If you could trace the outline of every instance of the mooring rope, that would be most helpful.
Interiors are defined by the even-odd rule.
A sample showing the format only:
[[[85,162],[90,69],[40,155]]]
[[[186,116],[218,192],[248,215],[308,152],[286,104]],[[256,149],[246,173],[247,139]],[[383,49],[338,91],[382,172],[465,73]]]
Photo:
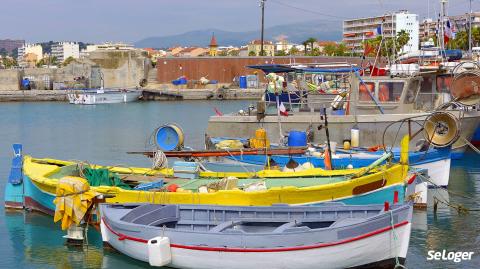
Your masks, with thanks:
[[[393,214],[392,210],[389,210],[390,216],[390,223],[392,231],[393,237],[394,251],[395,255],[395,259],[396,265],[395,263],[394,269],[398,268],[402,268],[407,269],[407,267],[401,264],[398,257],[397,252],[397,244],[399,240],[395,228],[394,223]]]

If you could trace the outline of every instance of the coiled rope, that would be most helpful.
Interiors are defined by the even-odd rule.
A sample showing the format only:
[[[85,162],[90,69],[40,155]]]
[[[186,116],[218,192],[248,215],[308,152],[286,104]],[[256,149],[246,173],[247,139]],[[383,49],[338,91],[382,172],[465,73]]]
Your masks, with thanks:
[[[156,150],[153,156],[152,161],[152,169],[156,170],[158,169],[167,168],[168,166],[168,159],[163,151],[159,150]]]

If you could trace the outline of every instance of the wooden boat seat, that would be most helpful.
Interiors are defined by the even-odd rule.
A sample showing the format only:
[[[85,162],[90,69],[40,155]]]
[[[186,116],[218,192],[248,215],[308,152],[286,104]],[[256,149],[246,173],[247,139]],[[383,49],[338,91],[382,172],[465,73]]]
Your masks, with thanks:
[[[178,205],[165,205],[161,206],[153,204],[145,204],[134,209],[123,217],[120,219],[123,221],[132,223],[136,224],[152,226],[161,226],[162,224],[179,221],[180,214]]]

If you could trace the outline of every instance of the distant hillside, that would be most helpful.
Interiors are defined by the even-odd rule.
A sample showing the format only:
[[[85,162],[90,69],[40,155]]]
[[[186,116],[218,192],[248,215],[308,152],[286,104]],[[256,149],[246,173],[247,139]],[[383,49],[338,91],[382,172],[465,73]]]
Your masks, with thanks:
[[[218,29],[205,29],[203,30],[197,30],[175,35],[156,37],[152,37],[146,38],[135,43],[135,47],[146,48],[144,47],[164,48],[178,45],[187,46],[208,46],[212,32],[214,32],[220,46],[225,46],[232,45],[237,46],[244,45],[254,39],[259,39],[260,35],[260,31],[235,32],[226,31]],[[290,42],[301,43],[310,37],[314,37],[320,40],[341,40],[342,28],[341,22],[333,22],[312,21],[308,22],[285,25],[282,25],[265,28],[265,39],[273,41],[284,35]]]

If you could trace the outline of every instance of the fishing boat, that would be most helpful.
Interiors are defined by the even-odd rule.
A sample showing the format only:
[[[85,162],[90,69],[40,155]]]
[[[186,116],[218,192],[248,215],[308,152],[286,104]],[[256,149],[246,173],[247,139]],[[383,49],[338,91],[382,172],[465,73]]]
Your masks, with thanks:
[[[124,103],[138,101],[141,95],[142,95],[142,91],[137,89],[105,89],[102,88],[98,89],[92,89],[72,90],[68,91],[67,96],[70,104],[92,105],[99,104]]]
[[[106,201],[111,203],[142,202],[181,204],[249,205],[270,205],[280,203],[300,205],[305,204],[316,204],[332,201],[339,201],[349,204],[363,204],[382,203],[386,201],[404,202],[407,184],[412,182],[411,178],[415,174],[409,173],[407,162],[408,158],[405,153],[401,163],[377,166],[383,159],[368,167],[356,169],[327,171],[318,168],[299,171],[266,170],[252,173],[235,173],[208,171],[202,172],[202,177],[184,178],[167,177],[158,171],[149,168],[119,167],[110,167],[91,165],[84,167],[85,164],[51,159],[36,159],[29,156],[22,156],[21,147],[17,147],[15,153],[10,176],[5,191],[5,207],[27,208],[51,214],[55,211],[56,190],[62,178],[75,178],[88,179],[92,191],[107,196]],[[100,180],[98,174],[107,175]],[[88,174],[97,176],[89,177]]]
[[[226,161],[226,165],[219,162],[205,162],[205,166],[217,171],[224,169],[230,171],[243,171],[247,169],[251,171],[256,169],[261,170],[271,162],[282,167],[286,166],[289,162],[293,161],[301,166],[306,163],[318,168],[325,168],[325,153],[326,149],[324,145],[323,147],[310,147],[305,154],[280,154],[268,156],[262,155],[234,155],[223,157]],[[409,164],[412,168],[423,169],[427,169],[432,182],[428,185],[445,187],[448,186],[450,173],[451,159],[451,147],[437,148],[431,148],[418,150],[409,152]],[[331,163],[331,167],[335,169],[343,169],[363,167],[368,166],[379,158],[385,151],[381,148],[377,147],[368,149],[366,148],[358,148],[346,150],[339,147],[332,154]],[[237,138],[227,138],[211,138],[212,144],[218,143],[222,141],[230,141],[235,140],[247,144],[247,139]],[[394,162],[398,162],[400,157],[400,148],[394,148],[392,149]],[[244,163],[246,166],[234,164],[237,162]]]
[[[348,206],[336,203],[329,203],[319,206],[291,206],[281,205],[266,207],[241,207],[194,205],[126,204],[100,204],[102,240],[120,252],[135,259],[146,262],[153,266],[165,266],[177,268],[310,268],[392,268],[405,262],[410,239],[412,212],[412,206],[408,204],[391,206],[387,205]]]
[[[271,141],[279,141],[292,130],[309,130],[315,143],[322,143],[327,140],[324,130],[325,119],[327,115],[331,141],[342,141],[350,138],[354,129],[359,132],[358,145],[362,147],[381,145],[398,146],[400,137],[406,134],[412,135],[423,129],[433,110],[440,108],[442,112],[450,114],[458,120],[458,125],[461,129],[461,138],[452,147],[453,152],[463,152],[466,146],[465,141],[470,141],[480,121],[480,112],[468,105],[460,105],[455,108],[444,104],[451,104],[449,85],[455,84],[455,74],[438,65],[435,70],[422,70],[417,66],[399,64],[391,67],[389,71],[396,70],[383,76],[362,76],[358,70],[352,67],[347,80],[344,69],[341,78],[333,77],[330,83],[322,82],[319,89],[324,85],[337,91],[336,100],[330,95],[321,100],[309,100],[310,90],[300,87],[297,81],[306,76],[321,76],[326,79],[333,74],[329,68],[284,66],[278,72],[285,73],[284,87],[275,82],[269,82],[277,87],[268,86],[264,97],[257,104],[256,108],[245,110],[235,113],[210,116],[206,134],[211,137],[248,137],[260,126],[266,129]],[[277,72],[278,65],[258,66],[267,74]],[[413,146],[425,137],[417,136],[411,139],[411,146]],[[280,113],[282,106],[287,113]],[[326,93],[333,92],[327,89]],[[321,107],[326,108],[325,113]]]

